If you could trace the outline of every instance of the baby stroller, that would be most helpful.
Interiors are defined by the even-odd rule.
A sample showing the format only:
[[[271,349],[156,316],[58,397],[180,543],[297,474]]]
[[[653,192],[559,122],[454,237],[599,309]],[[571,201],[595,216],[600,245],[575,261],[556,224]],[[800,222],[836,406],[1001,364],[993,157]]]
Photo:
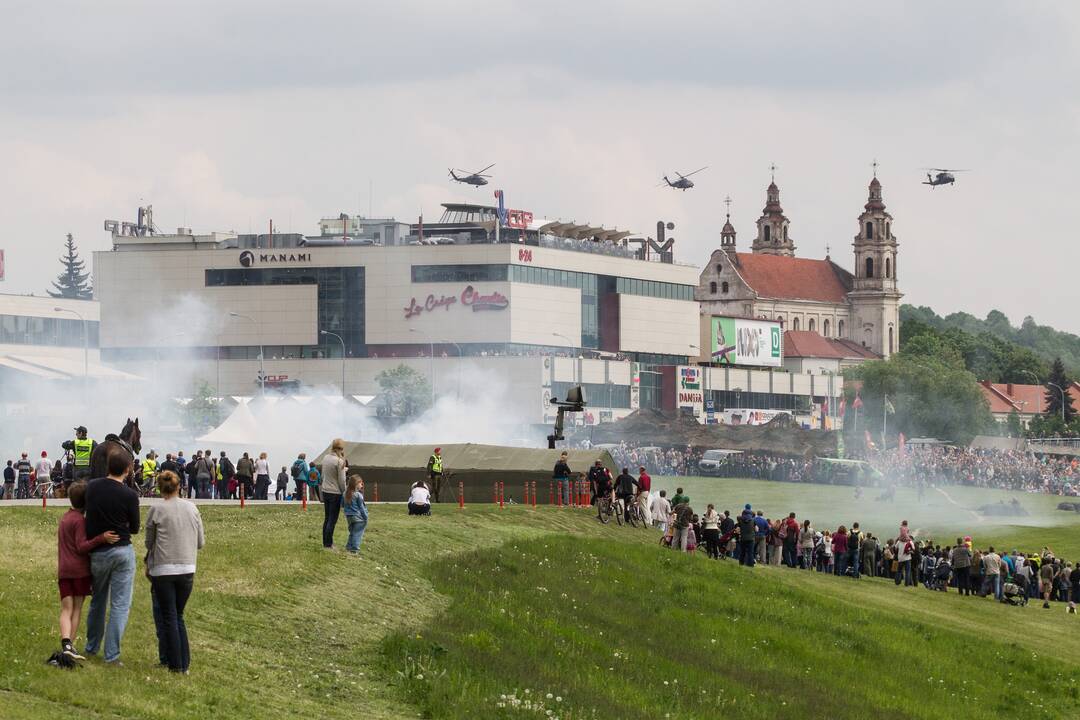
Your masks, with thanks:
[[[1027,581],[1025,577],[1021,575],[1014,575],[1011,582],[1006,582],[1003,587],[1002,601],[1011,605],[1018,606],[1026,606],[1028,602]]]
[[[927,587],[932,590],[939,590],[946,593],[952,570],[950,562],[946,559],[940,559],[934,569],[932,577],[927,582]]]

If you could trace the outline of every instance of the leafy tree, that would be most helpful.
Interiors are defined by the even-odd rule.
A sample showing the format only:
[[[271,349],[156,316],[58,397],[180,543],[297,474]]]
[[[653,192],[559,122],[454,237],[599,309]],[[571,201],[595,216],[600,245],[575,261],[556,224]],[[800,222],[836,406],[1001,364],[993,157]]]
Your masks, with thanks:
[[[54,290],[48,290],[49,295],[55,298],[92,299],[92,290],[89,280],[89,274],[85,270],[85,263],[80,258],[72,234],[68,233],[66,240],[66,254],[59,259],[64,268],[53,283]]]
[[[1056,357],[1051,367],[1046,388],[1047,415],[1063,416],[1063,424],[1068,425],[1077,414],[1072,404],[1072,398],[1069,392],[1071,381],[1068,377],[1061,359]],[[1062,405],[1064,401],[1064,413],[1062,413]]]
[[[1015,438],[1023,436],[1024,430],[1018,413],[1014,409],[1008,416],[1004,428],[1006,436]]]
[[[426,376],[406,365],[402,364],[382,371],[375,377],[381,391],[378,411],[380,415],[392,417],[408,417],[423,414],[431,405],[431,386]]]
[[[215,392],[208,382],[202,379],[195,379],[193,383],[192,395],[190,401],[181,407],[180,415],[183,426],[187,429],[194,432],[203,432],[218,426],[223,418],[223,407],[220,400],[216,397]]]
[[[888,415],[887,445],[895,447],[897,435],[902,432],[908,437],[930,436],[966,444],[976,435],[994,429],[994,422],[988,406],[976,379],[955,356],[915,358],[902,352],[887,360],[868,362],[849,372],[848,376],[862,381],[861,397],[863,404],[859,419],[858,434],[867,429],[873,438],[881,439],[886,409],[885,396],[893,410]],[[852,443],[860,444],[849,413],[844,425]],[[848,408],[852,405],[853,394],[848,400]]]

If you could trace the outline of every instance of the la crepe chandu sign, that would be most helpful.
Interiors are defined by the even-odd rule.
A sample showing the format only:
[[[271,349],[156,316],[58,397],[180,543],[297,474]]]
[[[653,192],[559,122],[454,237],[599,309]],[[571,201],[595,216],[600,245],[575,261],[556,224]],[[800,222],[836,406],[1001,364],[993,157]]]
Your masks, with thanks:
[[[425,312],[432,312],[440,307],[448,310],[452,307],[459,304],[465,307],[470,307],[473,312],[505,310],[509,305],[509,299],[500,293],[482,294],[476,290],[473,286],[469,285],[458,295],[441,295],[429,294],[423,302],[417,302],[416,297],[410,298],[410,304],[404,308],[405,319],[410,319],[418,316]]]

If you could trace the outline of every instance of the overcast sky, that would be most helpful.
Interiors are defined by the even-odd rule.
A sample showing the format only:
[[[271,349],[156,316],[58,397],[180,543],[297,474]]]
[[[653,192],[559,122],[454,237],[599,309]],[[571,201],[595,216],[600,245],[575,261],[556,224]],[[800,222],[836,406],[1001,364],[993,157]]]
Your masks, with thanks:
[[[1080,3],[930,2],[893,3],[575,2],[225,2],[48,2],[8,0],[0,33],[0,206],[8,272],[0,292],[43,292],[57,272],[63,235],[73,232],[84,255],[110,247],[103,219],[133,219],[138,204],[152,203],[161,229],[262,231],[271,217],[279,229],[315,234],[319,217],[346,212],[373,212],[413,222],[421,208],[430,222],[446,200],[491,201],[492,187],[504,188],[509,205],[543,215],[649,233],[660,218],[676,223],[676,260],[701,264],[718,244],[727,194],[741,249],[748,251],[773,164],[800,257],[831,257],[851,269],[851,248],[875,157],[900,246],[899,278],[906,302],[983,316],[991,307],[1079,333],[1074,183],[1080,159]],[[477,168],[495,162],[493,186],[476,190],[448,182],[446,167]],[[704,166],[696,188],[686,193],[655,187],[663,174]],[[923,187],[923,166],[969,168],[952,188]]]

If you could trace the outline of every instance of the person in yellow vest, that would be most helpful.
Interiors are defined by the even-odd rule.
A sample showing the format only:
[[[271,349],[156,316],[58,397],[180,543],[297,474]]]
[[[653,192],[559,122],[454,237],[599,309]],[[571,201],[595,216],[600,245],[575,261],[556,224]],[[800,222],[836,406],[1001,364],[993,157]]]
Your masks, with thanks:
[[[93,451],[97,445],[96,441],[87,438],[88,431],[85,426],[75,427],[76,439],[63,442],[61,448],[74,454],[74,471],[73,476],[75,481],[90,479],[90,461]]]
[[[431,492],[435,502],[439,502],[439,495],[444,472],[443,463],[443,459],[441,455],[441,447],[436,447],[427,464],[427,470],[429,477],[429,484]]]
[[[142,483],[144,487],[156,487],[156,477],[158,470],[157,455],[152,449],[146,455],[142,465]]]

